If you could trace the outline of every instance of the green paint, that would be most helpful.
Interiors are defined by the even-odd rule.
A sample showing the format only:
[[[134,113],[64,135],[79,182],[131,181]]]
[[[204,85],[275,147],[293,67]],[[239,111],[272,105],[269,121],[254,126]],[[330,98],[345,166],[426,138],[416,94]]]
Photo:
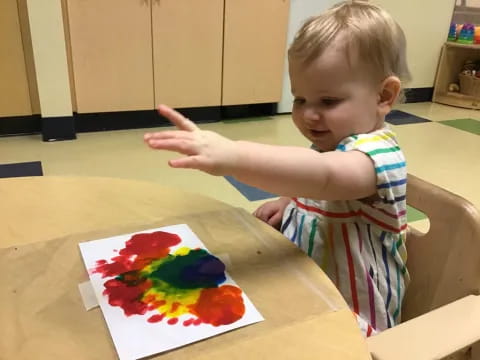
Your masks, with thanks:
[[[455,119],[457,120],[452,120],[440,121],[439,123],[461,130],[468,132],[473,134],[480,135],[480,122],[479,120],[469,119]]]
[[[407,206],[407,220],[409,223],[412,222],[427,219],[427,216],[422,212],[410,206]]]

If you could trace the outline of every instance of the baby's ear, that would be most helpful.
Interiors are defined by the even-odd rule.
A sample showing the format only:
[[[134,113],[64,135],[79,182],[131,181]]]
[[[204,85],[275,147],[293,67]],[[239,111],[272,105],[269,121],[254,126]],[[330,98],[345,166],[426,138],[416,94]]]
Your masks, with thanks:
[[[401,82],[398,77],[394,76],[390,76],[382,82],[379,93],[379,98],[378,107],[381,115],[386,116],[392,109],[399,96],[401,89]]]

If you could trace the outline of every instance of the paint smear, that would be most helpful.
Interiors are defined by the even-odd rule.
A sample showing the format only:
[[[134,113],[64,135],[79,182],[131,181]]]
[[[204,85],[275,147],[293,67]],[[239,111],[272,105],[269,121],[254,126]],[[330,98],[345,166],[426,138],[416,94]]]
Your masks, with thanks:
[[[165,320],[168,325],[198,326],[202,324],[217,326],[232,324],[243,317],[245,310],[241,289],[232,285],[220,285],[226,281],[225,266],[218,258],[210,254],[204,249],[181,248],[171,254],[170,248],[181,243],[181,238],[175,234],[161,231],[157,232],[136,234],[125,243],[125,248],[118,251],[118,256],[113,257],[110,262],[103,260],[97,261],[96,266],[91,272],[101,274],[103,278],[113,277],[104,283],[104,295],[108,297],[108,304],[122,308],[125,316],[143,315],[150,311],[158,312],[147,319],[148,323],[157,323]],[[189,313],[193,318],[180,322],[178,317]]]

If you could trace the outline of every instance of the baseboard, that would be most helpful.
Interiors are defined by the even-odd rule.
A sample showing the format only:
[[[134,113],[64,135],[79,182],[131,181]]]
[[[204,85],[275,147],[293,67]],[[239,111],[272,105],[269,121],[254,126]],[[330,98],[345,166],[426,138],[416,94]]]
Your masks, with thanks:
[[[434,88],[432,87],[427,87],[425,88],[413,88],[405,89],[406,103],[431,102],[433,98],[433,92]]]
[[[277,114],[277,103],[261,103],[259,104],[238,105],[224,106],[221,108],[222,112],[222,119],[230,119],[251,117],[272,116]]]
[[[41,119],[42,125],[42,137],[43,141],[49,141],[47,142],[55,141],[72,140],[76,139],[75,120],[73,116],[68,116],[66,117],[50,117]]]
[[[156,110],[146,110],[144,111],[106,112],[102,113],[74,114],[76,124],[77,132],[90,132],[133,129],[159,127],[172,125],[169,121],[158,114]],[[215,122],[221,120],[221,108],[219,107],[209,107],[189,108],[177,109],[183,115],[197,123]]]
[[[50,118],[42,118],[38,115],[16,117],[0,118],[0,136],[6,136],[42,133],[44,141],[76,139],[75,133],[146,128],[168,126],[172,124],[153,110],[146,110],[144,111],[134,111],[95,113],[82,114],[74,113],[72,117]],[[224,119],[276,115],[277,103],[267,103],[265,104],[254,104],[227,106],[199,107],[176,109],[182,114],[196,123],[207,123],[220,121]]]
[[[41,115],[29,115],[31,116],[26,116],[4,117],[0,118],[0,136],[9,136],[24,135],[37,134],[41,132]]]

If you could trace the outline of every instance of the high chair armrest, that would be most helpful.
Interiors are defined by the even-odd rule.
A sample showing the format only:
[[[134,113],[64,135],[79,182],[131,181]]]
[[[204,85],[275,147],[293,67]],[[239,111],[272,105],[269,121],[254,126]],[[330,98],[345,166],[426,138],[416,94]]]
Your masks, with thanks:
[[[480,296],[471,295],[461,299],[399,325],[367,339],[368,346],[374,360],[435,360],[444,358],[470,346],[480,340]]]

